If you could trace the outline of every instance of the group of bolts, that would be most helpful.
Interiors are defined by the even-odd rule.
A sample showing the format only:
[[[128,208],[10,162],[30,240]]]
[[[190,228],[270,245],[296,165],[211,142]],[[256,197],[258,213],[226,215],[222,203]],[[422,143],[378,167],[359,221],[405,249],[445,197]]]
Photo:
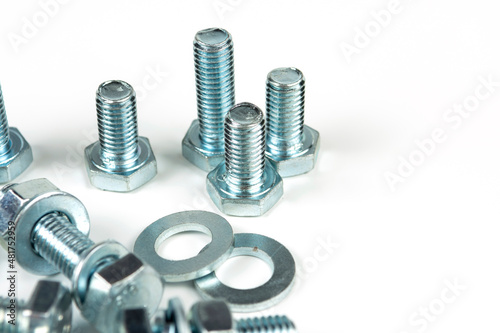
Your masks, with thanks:
[[[194,51],[198,118],[193,121],[182,142],[182,154],[188,161],[207,172],[207,191],[217,207],[225,214],[239,216],[260,216],[270,209],[283,195],[283,178],[305,173],[314,168],[319,148],[319,133],[304,124],[305,78],[299,69],[289,67],[275,69],[268,74],[266,85],[266,118],[258,107],[250,103],[235,103],[233,44],[231,35],[224,29],[213,28],[199,31],[194,38]],[[131,191],[150,181],[157,173],[156,159],[148,139],[138,135],[136,95],[131,85],[123,81],[113,80],[102,83],[97,89],[96,104],[99,134],[99,141],[85,148],[85,164],[91,184],[102,190],[121,192]],[[33,160],[30,146],[17,129],[8,126],[2,95],[0,89],[0,183],[9,182],[23,172]]]
[[[235,104],[233,44],[231,35],[224,29],[212,28],[197,32],[194,43],[198,119],[193,122],[182,142],[182,153],[187,160],[207,172],[207,190],[215,204],[224,214],[240,216],[260,216],[270,209],[283,195],[283,177],[294,176],[308,172],[314,167],[319,149],[319,133],[304,124],[305,78],[297,68],[278,68],[268,74],[266,85],[266,118],[258,107],[249,103]],[[89,217],[82,203],[70,194],[61,191],[44,178],[7,186],[0,191],[0,243],[5,247],[11,234],[9,222],[15,225],[17,262],[33,274],[49,275],[61,272],[73,282],[72,295],[83,316],[101,332],[155,332],[293,332],[293,323],[280,317],[234,323],[231,316],[219,316],[225,311],[223,302],[201,302],[193,309],[190,321],[178,319],[181,312],[166,310],[161,330],[157,319],[152,327],[142,330],[133,328],[145,307],[150,313],[156,310],[161,299],[162,281],[158,272],[117,242],[111,241],[96,244],[87,238],[89,231]],[[136,97],[133,87],[124,81],[106,81],[99,86],[96,95],[99,141],[85,148],[86,166],[91,184],[103,190],[122,192],[132,191],[152,179],[157,173],[156,159],[147,138],[138,136]],[[22,173],[33,161],[31,147],[17,129],[8,126],[2,93],[0,88],[0,183],[7,183]],[[48,332],[68,332],[68,313],[61,306],[62,299],[66,300],[63,287],[59,286],[58,292],[50,304],[43,304],[50,318],[45,321],[27,321],[28,325],[40,325]],[[38,297],[25,313],[34,315],[44,307],[37,306]],[[117,325],[117,320],[122,315],[124,325]],[[138,311],[122,311],[131,307]],[[24,327],[25,332],[37,331]]]

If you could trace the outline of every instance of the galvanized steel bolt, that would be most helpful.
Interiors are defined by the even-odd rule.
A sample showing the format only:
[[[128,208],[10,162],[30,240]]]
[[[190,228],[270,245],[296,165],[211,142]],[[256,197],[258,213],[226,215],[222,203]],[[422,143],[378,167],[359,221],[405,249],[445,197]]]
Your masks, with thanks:
[[[182,148],[183,156],[189,161],[203,170],[210,171],[224,160],[224,119],[227,113],[235,103],[233,46],[232,37],[226,30],[218,28],[212,28],[199,31],[196,35],[194,41],[194,50],[198,119],[193,121],[182,142]]]
[[[122,316],[122,327],[119,333],[219,333],[259,333],[263,332],[270,333],[295,333],[296,331],[293,322],[285,316],[277,316],[234,320],[231,311],[226,303],[220,300],[204,301],[196,303],[191,309],[189,316],[186,318],[181,302],[176,298],[169,301],[169,305],[167,309],[159,312],[155,317],[152,326],[149,322],[145,309],[133,309],[125,310]]]
[[[158,305],[162,295],[162,282],[158,273],[117,242],[111,241],[96,244],[87,238],[88,228],[88,216],[84,207],[78,199],[60,190],[45,179],[37,179],[23,183],[7,185],[0,193],[0,226],[11,220],[15,226],[17,258],[19,264],[33,273],[46,275],[61,272],[72,281],[75,301],[85,318],[99,330],[105,332],[116,325],[118,311],[126,306],[144,306],[154,311]],[[6,234],[3,230],[2,235],[4,239]]]
[[[266,85],[267,142],[266,155],[282,177],[288,177],[303,174],[313,169],[316,161],[319,149],[319,133],[315,130],[304,124],[305,86],[305,78],[301,71],[295,68],[288,67],[275,69],[268,74]]]
[[[4,298],[0,297],[0,332],[9,333],[25,333],[40,332],[69,333],[71,328],[72,312],[72,301],[70,292],[58,282],[45,280],[42,280],[38,282],[36,287],[27,303],[22,301],[16,300],[14,304],[10,298]]]
[[[9,127],[1,87],[0,88],[0,183],[6,183],[14,179],[27,169],[33,160],[32,149],[26,140],[22,135],[17,128]]]
[[[103,190],[122,192],[132,191],[151,180],[157,174],[157,166],[155,157],[148,139],[138,136],[136,94],[132,86],[123,81],[116,80],[105,82],[99,86],[96,95],[96,103],[99,133],[99,141],[87,147],[85,151],[87,171],[92,185]]]
[[[282,179],[271,164],[265,159],[265,120],[262,111],[255,105],[248,103],[242,103],[234,106],[229,112],[225,120],[225,161],[207,175],[207,190],[215,204],[224,214],[240,216],[260,216],[269,210],[281,197],[283,193],[283,184]]]

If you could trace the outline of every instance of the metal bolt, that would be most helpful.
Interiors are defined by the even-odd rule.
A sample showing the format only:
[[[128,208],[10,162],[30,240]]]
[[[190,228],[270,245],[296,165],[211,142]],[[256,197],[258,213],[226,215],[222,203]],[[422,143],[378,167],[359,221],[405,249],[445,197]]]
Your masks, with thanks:
[[[9,333],[51,332],[58,333],[69,333],[71,328],[72,310],[71,294],[67,289],[58,282],[45,280],[39,281],[28,302],[18,301],[12,302],[10,298],[4,298],[0,297],[0,332]]]
[[[74,197],[61,191],[46,179],[38,179],[19,184],[14,184],[4,187],[0,194],[0,227],[7,221],[11,221],[14,226],[16,241],[16,254],[19,264],[32,272],[40,274],[49,274],[60,271],[72,281],[75,301],[85,318],[99,330],[105,332],[115,326],[119,310],[126,306],[143,306],[154,311],[160,302],[163,288],[161,278],[158,273],[117,242],[111,241],[96,244],[87,238],[88,228],[87,211],[81,212],[83,205]],[[6,233],[0,230],[5,241]]]
[[[229,112],[225,120],[225,161],[207,175],[207,190],[215,204],[224,214],[240,216],[260,216],[269,210],[283,195],[283,184],[282,179],[265,157],[265,120],[262,111],[255,105],[248,103],[242,103],[234,106]]]
[[[138,136],[136,94],[132,86],[123,81],[116,80],[105,82],[99,86],[96,95],[96,103],[99,133],[99,141],[87,147],[85,151],[87,171],[92,185],[103,190],[122,192],[132,191],[151,180],[157,174],[157,166],[155,157],[148,139]]]
[[[315,130],[304,124],[305,86],[305,78],[301,71],[295,68],[288,67],[275,69],[268,74],[266,85],[267,142],[266,155],[282,177],[294,176],[305,173],[313,169],[316,161],[319,149],[319,133]]]
[[[9,127],[4,102],[1,87],[0,88],[0,183],[7,183],[18,176],[27,169],[33,160],[32,151],[30,145],[22,135],[17,128]]]
[[[194,41],[194,51],[197,99],[198,119],[193,121],[182,142],[182,151],[185,158],[198,167],[206,171],[212,171],[224,158],[224,119],[227,113],[235,103],[234,74],[233,47],[232,37],[226,30],[218,28],[211,28],[197,32]]]
[[[285,316],[277,316],[234,320],[231,312],[227,304],[223,301],[216,300],[197,302],[191,309],[190,314],[187,319],[181,303],[179,299],[175,298],[169,301],[169,305],[167,309],[159,312],[155,317],[151,326],[148,320],[145,309],[128,309],[123,312],[122,316],[122,327],[119,333],[219,333],[259,333],[263,332],[272,333],[295,333],[296,331],[293,322]]]

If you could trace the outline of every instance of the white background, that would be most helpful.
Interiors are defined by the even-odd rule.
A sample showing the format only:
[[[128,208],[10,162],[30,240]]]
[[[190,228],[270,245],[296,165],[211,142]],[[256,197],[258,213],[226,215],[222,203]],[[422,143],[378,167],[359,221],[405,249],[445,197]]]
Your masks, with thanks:
[[[45,1],[3,1],[0,7],[0,77],[10,125],[18,127],[33,147],[34,163],[16,182],[43,177],[82,200],[91,215],[91,238],[98,242],[112,237],[132,249],[135,239],[144,228],[162,216],[192,208],[218,212],[205,191],[205,174],[181,157],[181,139],[196,114],[192,43],[196,31],[215,26],[226,28],[233,36],[235,53],[236,101],[249,101],[265,108],[265,75],[275,67],[296,66],[306,75],[306,123],[320,132],[323,141],[316,169],[306,175],[285,180],[285,196],[267,215],[257,218],[227,217],[236,232],[254,232],[273,237],[288,247],[295,257],[300,275],[288,299],[263,314],[287,314],[302,332],[450,332],[499,331],[500,282],[498,229],[500,188],[499,127],[500,86],[486,90],[480,80],[500,81],[500,54],[498,8],[493,1],[402,0],[395,5],[388,1],[264,1],[239,0],[179,1],[62,1],[47,20]],[[103,192],[90,186],[83,164],[83,148],[96,138],[95,92],[98,85],[108,79],[122,79],[133,85],[140,95],[138,105],[139,133],[150,138],[158,163],[158,175],[152,182],[129,194]],[[270,276],[266,266],[254,260],[235,260],[219,274],[235,285],[247,287]],[[191,235],[173,239],[162,249],[163,253],[195,254],[208,239]],[[191,284],[167,285],[163,305],[169,297],[180,296],[187,308],[200,298]],[[27,298],[38,278],[19,270],[18,293]],[[445,140],[428,146],[427,156],[419,152],[416,142],[428,140],[436,129]],[[394,11],[381,28],[372,15],[390,7]],[[465,102],[472,111],[459,119],[450,109]],[[75,332],[91,332],[87,325],[77,317]],[[389,172],[398,175],[398,166],[402,173],[392,188],[386,178]],[[342,50],[348,44],[358,52],[347,57]],[[401,159],[411,160],[419,165],[403,169]],[[448,284],[457,283],[466,290],[450,291]],[[26,33],[25,26],[33,23],[39,27]],[[6,255],[2,251],[0,267],[6,267]],[[0,295],[7,294],[2,275]],[[358,30],[372,29],[364,39]],[[154,80],[150,72],[161,72]]]

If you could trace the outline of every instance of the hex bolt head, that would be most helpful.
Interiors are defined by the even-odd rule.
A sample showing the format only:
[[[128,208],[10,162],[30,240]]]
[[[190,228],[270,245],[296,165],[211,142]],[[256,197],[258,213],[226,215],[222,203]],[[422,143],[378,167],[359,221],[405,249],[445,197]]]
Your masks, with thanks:
[[[215,204],[224,214],[239,216],[258,216],[262,215],[272,208],[283,195],[283,182],[281,177],[265,158],[265,120],[262,111],[255,105],[248,103],[236,104],[229,112],[225,121],[225,161],[207,175],[207,191]]]
[[[17,177],[27,169],[33,160],[32,150],[29,144],[17,128],[9,127],[5,108],[3,98],[1,87],[0,88],[0,183],[5,183],[9,182]]]
[[[136,189],[154,178],[157,172],[157,163],[148,138],[138,136],[137,121],[136,95],[132,86],[123,81],[116,80],[105,82],[99,86],[96,95],[96,103],[99,132],[99,141],[85,148],[85,156],[86,168],[91,184],[100,189],[109,191],[122,192],[128,192]]]

